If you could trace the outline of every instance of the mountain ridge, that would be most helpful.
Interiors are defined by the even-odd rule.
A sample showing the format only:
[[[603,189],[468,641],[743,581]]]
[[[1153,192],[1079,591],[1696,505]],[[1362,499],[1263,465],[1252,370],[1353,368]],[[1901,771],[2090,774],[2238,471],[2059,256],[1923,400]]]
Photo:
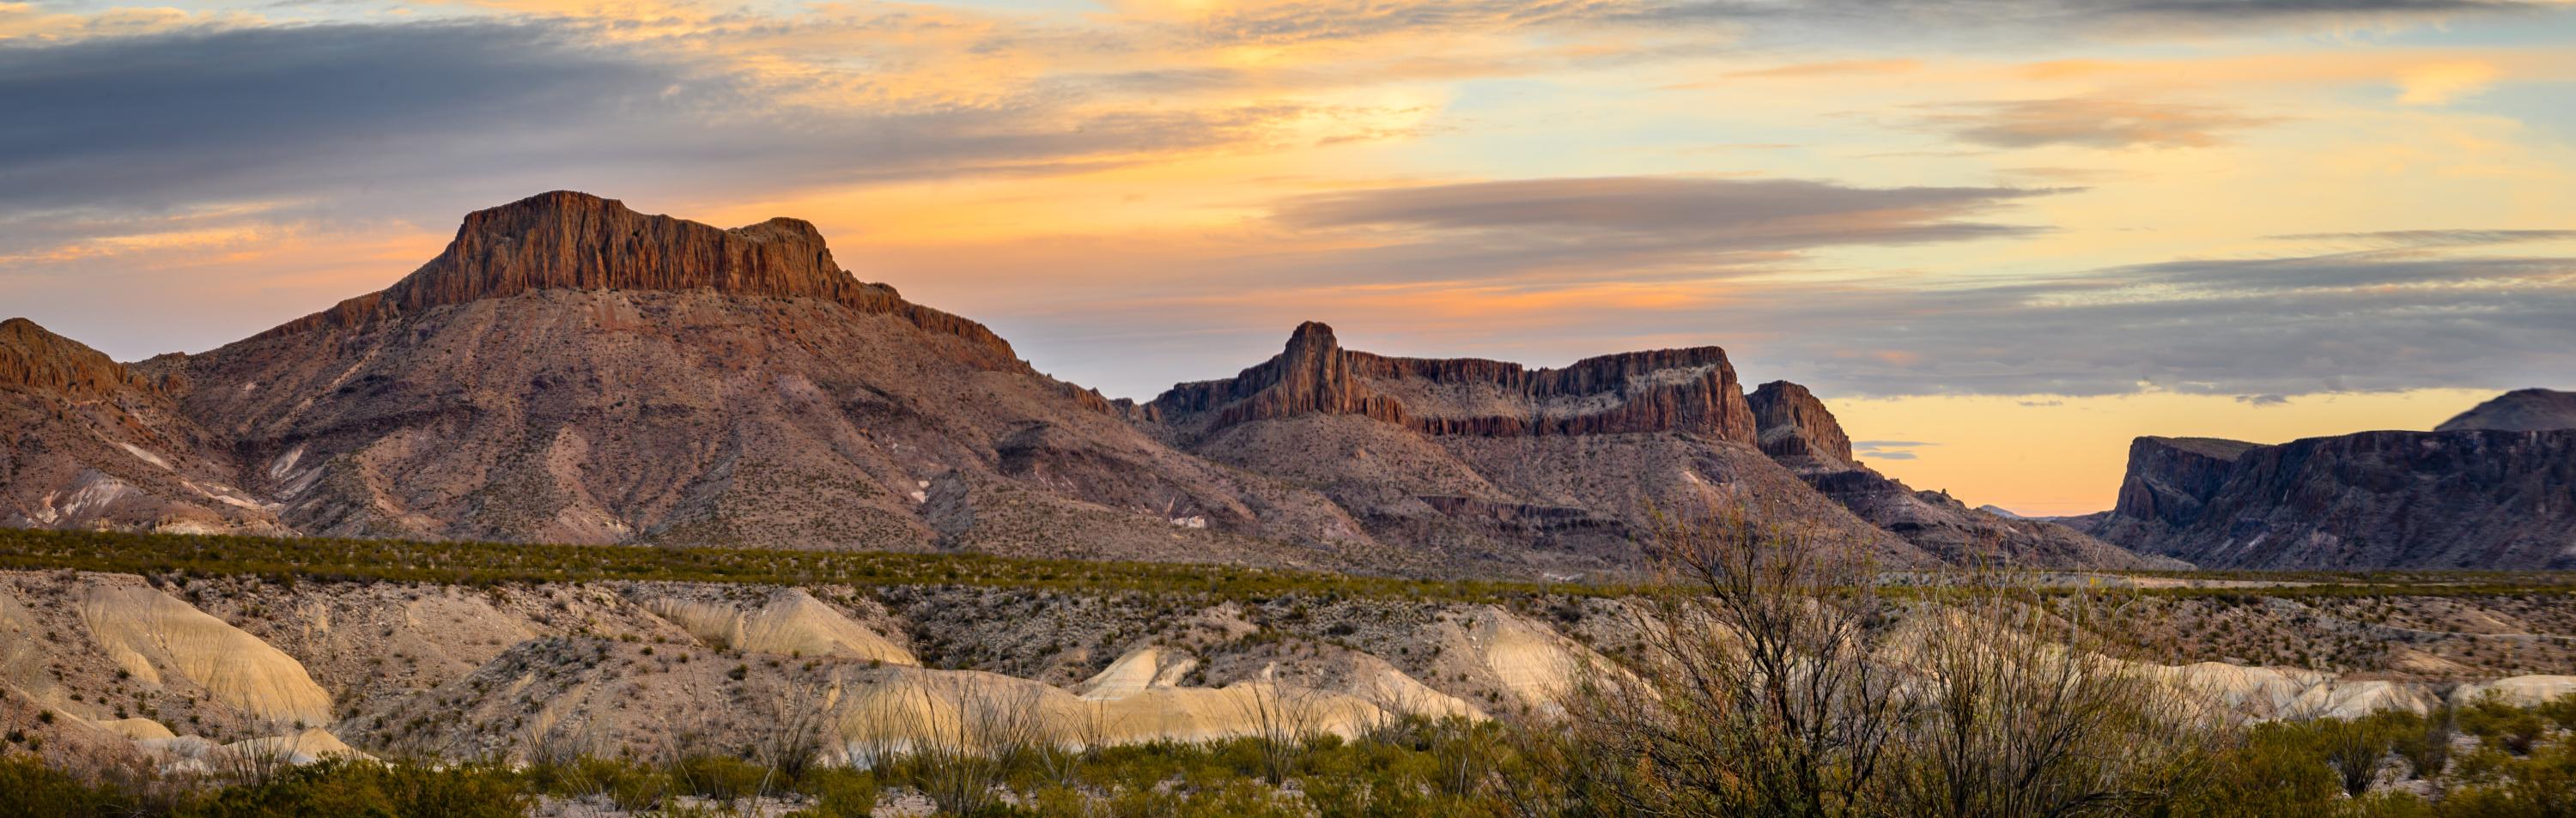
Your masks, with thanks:
[[[2498,570],[2576,568],[2576,429],[2524,431],[2447,427],[2436,431],[2385,430],[2306,438],[2272,445],[2204,438],[2139,437],[2133,442],[2118,503],[2092,522],[2089,533],[2143,553],[2171,556],[2214,568],[2297,569],[2440,568]]]
[[[12,357],[18,379],[127,392],[139,408],[194,472],[184,481],[119,484],[191,509],[218,495],[216,521],[187,511],[189,530],[279,530],[331,536],[932,551],[1207,562],[1404,574],[1561,575],[1640,570],[1657,511],[1743,504],[1776,521],[1870,549],[1891,565],[1929,565],[1932,555],[1826,497],[1760,448],[1759,419],[1723,349],[1711,346],[1615,353],[1551,368],[1474,358],[1408,358],[1344,349],[1324,323],[1300,324],[1280,353],[1229,378],[1180,384],[1141,405],[1039,374],[983,324],[914,303],[840,268],[813,224],[783,217],[732,229],[633,211],[615,200],[560,190],[468,214],[441,253],[385,288],[212,350],[120,365],[94,353]],[[49,454],[43,483],[16,480],[21,507],[50,503],[132,458],[87,442],[70,455]],[[51,426],[12,442],[49,453],[90,432]],[[179,518],[140,511],[78,523],[151,529]],[[13,525],[69,525],[74,518],[53,512],[10,517]],[[20,411],[62,413],[38,400]]]

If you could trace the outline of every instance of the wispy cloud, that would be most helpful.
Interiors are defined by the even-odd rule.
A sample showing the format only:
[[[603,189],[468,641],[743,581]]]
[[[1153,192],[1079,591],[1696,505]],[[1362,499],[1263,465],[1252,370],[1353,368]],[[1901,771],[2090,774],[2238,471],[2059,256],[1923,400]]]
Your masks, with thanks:
[[[1947,133],[1964,142],[2002,148],[2022,148],[2057,145],[2103,148],[2155,147],[2160,148],[2200,148],[2222,144],[2235,132],[2277,121],[2272,118],[2250,115],[2230,106],[2155,102],[2096,97],[1948,104],[1915,120],[1920,127]]]
[[[2463,247],[2549,241],[2576,241],[2576,230],[2542,229],[2423,229],[2419,230],[2290,234],[2267,237],[2275,240],[2349,243],[2391,248],[2414,247],[2418,248]]]
[[[2022,198],[2047,195],[2061,190],[1978,187],[1862,188],[1815,180],[1702,178],[1633,176],[1475,182],[1328,193],[1289,199],[1275,206],[1273,220],[1293,228],[1380,228],[1530,234],[1537,231],[1588,240],[1611,236],[1649,237],[1656,242],[1709,250],[1785,250],[1836,245],[1921,243],[2028,233],[2031,228],[1966,219]]]
[[[1897,461],[1918,459],[1920,454],[1912,450],[1939,445],[1933,442],[1893,440],[1863,440],[1852,442],[1852,451],[1856,457],[1872,459]]]

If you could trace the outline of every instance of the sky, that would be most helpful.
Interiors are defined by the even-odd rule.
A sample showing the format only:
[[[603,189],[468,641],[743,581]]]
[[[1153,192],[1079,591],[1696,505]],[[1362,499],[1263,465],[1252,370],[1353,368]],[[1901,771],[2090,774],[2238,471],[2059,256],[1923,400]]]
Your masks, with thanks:
[[[1274,354],[1300,320],[1327,321],[1347,347],[1403,356],[1476,356],[1552,366],[1620,350],[1711,344],[1725,347],[1747,384],[1792,379],[1829,400],[1870,465],[1917,485],[2030,514],[2080,513],[2110,506],[2132,436],[2189,434],[2272,442],[2375,428],[2426,428],[2504,388],[2576,386],[2576,11],[2568,0],[1399,0],[871,3],[290,0],[128,6],[83,0],[0,1],[0,314],[24,316],[123,359],[211,348],[391,283],[438,252],[464,212],[562,188],[722,226],[792,215],[818,223],[844,268],[995,328],[1043,372],[1141,400],[1176,382],[1225,376]]]

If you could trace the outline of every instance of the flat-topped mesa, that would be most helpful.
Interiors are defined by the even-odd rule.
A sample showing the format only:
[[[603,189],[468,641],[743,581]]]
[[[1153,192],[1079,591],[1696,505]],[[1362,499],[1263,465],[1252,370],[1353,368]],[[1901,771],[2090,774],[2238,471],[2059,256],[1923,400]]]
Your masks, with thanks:
[[[25,318],[12,318],[0,322],[0,388],[16,388],[49,392],[77,399],[108,398],[123,388],[144,386],[143,381],[122,365],[86,345],[51,332]]]
[[[546,290],[709,290],[730,295],[811,298],[832,301],[865,313],[897,315],[928,331],[964,338],[986,349],[995,364],[1018,361],[1007,343],[977,322],[907,302],[890,286],[859,281],[835,265],[821,233],[810,222],[782,217],[731,230],[663,215],[637,213],[616,200],[570,191],[555,191],[468,214],[443,253],[384,291],[352,299],[271,332],[295,332],[319,326],[353,326],[387,316],[413,314],[434,307]]]
[[[1785,381],[1775,381],[1760,385],[1747,399],[1756,420],[1760,446],[1765,453],[1777,457],[1815,456],[1844,464],[1853,462],[1851,443],[1835,417],[1805,386]]]
[[[1437,435],[1522,436],[1684,431],[1752,443],[1755,428],[1736,377],[1721,348],[1703,347],[1614,354],[1582,360],[1561,369],[1535,369],[1493,360],[1400,358],[1341,349],[1329,326],[1309,321],[1296,329],[1283,353],[1230,379],[1180,384],[1147,406],[1154,415],[1202,434],[1250,421],[1313,414],[1359,415]]]

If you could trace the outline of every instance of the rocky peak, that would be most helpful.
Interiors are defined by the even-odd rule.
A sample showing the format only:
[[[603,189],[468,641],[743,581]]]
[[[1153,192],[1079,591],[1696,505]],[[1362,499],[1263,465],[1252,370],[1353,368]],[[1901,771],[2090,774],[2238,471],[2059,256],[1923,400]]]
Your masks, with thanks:
[[[2513,431],[2540,431],[2576,428],[2576,392],[2532,388],[2509,392],[2487,401],[2441,424],[2435,431],[2480,430]]]
[[[1851,443],[1834,416],[1806,387],[1786,381],[1774,381],[1760,386],[1747,398],[1756,422],[1761,449],[1777,458],[1809,455],[1845,463],[1853,462]]]
[[[74,340],[55,334],[22,317],[0,321],[0,388],[20,388],[46,391],[84,399],[105,398],[123,387],[141,385],[132,373],[109,357]]]

